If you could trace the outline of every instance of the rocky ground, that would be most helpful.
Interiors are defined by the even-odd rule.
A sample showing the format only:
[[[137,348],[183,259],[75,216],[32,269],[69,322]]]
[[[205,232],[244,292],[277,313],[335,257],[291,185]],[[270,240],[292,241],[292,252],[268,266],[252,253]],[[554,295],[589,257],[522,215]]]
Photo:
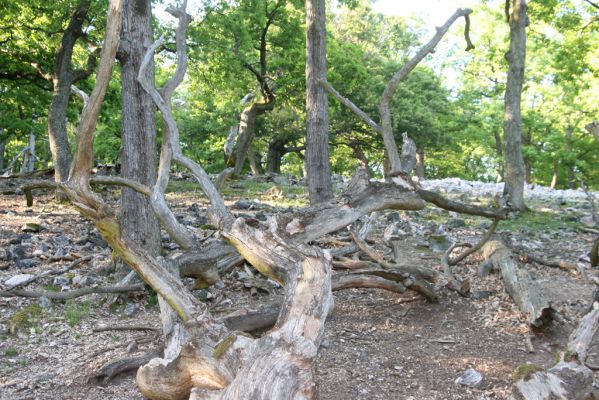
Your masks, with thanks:
[[[549,367],[575,324],[590,306],[595,285],[587,254],[596,235],[580,229],[589,224],[590,208],[585,192],[554,191],[538,187],[527,190],[528,203],[533,210],[517,220],[501,223],[497,236],[514,248],[548,259],[563,259],[576,267],[568,271],[523,261],[557,311],[559,318],[549,329],[533,333],[505,291],[499,275],[478,276],[480,256],[471,256],[454,269],[457,277],[472,279],[472,297],[464,298],[443,290],[439,304],[429,304],[413,292],[400,295],[373,289],[348,290],[335,293],[335,308],[327,323],[325,337],[315,367],[320,399],[508,399],[514,369],[525,362]],[[0,399],[142,399],[135,387],[133,372],[104,383],[93,375],[105,363],[116,358],[146,355],[160,344],[157,298],[145,290],[118,297],[97,293],[66,301],[43,298],[0,297]],[[115,268],[110,250],[93,227],[70,207],[53,203],[49,195],[37,195],[35,205],[28,209],[22,196],[10,193],[22,182],[13,178],[0,180],[0,210],[0,291],[20,280],[50,271],[54,272],[24,286],[29,290],[67,291],[115,284],[123,272]],[[379,252],[389,252],[383,245],[385,233],[404,237],[401,249],[404,262],[439,269],[442,250],[453,241],[476,242],[490,225],[486,220],[461,216],[431,207],[419,212],[385,212],[370,237]],[[261,218],[268,213],[302,204],[304,189],[287,178],[272,182],[234,182],[225,193],[237,213]],[[218,315],[276,300],[281,290],[266,280],[259,288],[248,284],[249,269],[238,267],[224,276],[222,282],[207,290],[193,291]],[[178,217],[200,235],[208,235],[202,199],[183,182],[168,197]],[[488,204],[496,191],[493,185],[450,180],[428,182],[424,184],[462,200]],[[455,383],[470,368],[481,374],[483,381],[474,387]],[[589,364],[599,365],[599,342],[592,345]],[[166,256],[177,253],[177,246],[164,237],[163,250]],[[104,195],[117,204],[118,191],[105,191]],[[338,245],[339,240],[327,242],[328,247]],[[124,326],[144,329],[115,330]]]

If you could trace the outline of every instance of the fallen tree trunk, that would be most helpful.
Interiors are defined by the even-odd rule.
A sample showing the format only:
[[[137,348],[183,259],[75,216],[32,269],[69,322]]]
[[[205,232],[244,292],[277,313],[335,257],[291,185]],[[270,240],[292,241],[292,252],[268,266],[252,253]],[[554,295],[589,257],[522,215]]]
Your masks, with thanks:
[[[533,327],[538,328],[542,327],[550,321],[554,312],[549,302],[542,297],[536,284],[528,272],[520,267],[513,254],[501,241],[488,241],[482,248],[483,257],[490,262],[496,269],[500,270],[508,293],[518,306],[523,313],[527,316],[528,323]]]
[[[571,333],[566,351],[561,353],[559,362],[547,371],[538,371],[530,373],[526,373],[515,382],[512,392],[511,400],[581,400],[596,399],[598,394],[594,387],[595,381],[593,371],[584,364],[590,344],[599,326],[599,303],[595,302],[592,309],[581,321],[577,328]]]

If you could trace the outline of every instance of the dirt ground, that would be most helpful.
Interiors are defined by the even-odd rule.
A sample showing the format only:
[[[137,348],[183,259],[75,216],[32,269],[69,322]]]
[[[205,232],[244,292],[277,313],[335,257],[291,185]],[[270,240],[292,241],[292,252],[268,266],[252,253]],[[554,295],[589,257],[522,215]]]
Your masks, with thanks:
[[[357,399],[508,399],[511,388],[513,371],[521,364],[528,363],[549,367],[574,326],[591,304],[594,287],[587,278],[592,275],[585,255],[595,237],[570,225],[551,224],[547,229],[531,228],[499,232],[499,236],[509,243],[529,249],[550,259],[556,257],[579,266],[572,272],[536,264],[521,264],[531,272],[558,314],[558,319],[547,329],[533,333],[504,289],[498,273],[479,278],[477,271],[482,260],[476,254],[454,269],[457,276],[471,279],[473,296],[466,299],[444,289],[439,304],[428,303],[412,291],[402,295],[373,289],[352,289],[335,293],[335,307],[327,322],[325,337],[314,367],[319,398],[336,400]],[[156,348],[160,341],[159,330],[113,330],[94,332],[97,327],[141,326],[159,329],[158,307],[153,297],[146,292],[123,296],[112,304],[110,295],[90,295],[66,302],[56,301],[38,306],[40,300],[17,297],[0,297],[0,399],[141,399],[132,372],[107,382],[95,380],[92,376],[104,363],[122,357],[140,356]],[[27,208],[23,196],[7,194],[0,197],[0,291],[8,278],[24,273],[36,275],[49,269],[57,270],[71,263],[73,258],[92,256],[89,260],[66,274],[48,276],[25,287],[29,289],[69,290],[78,288],[76,277],[91,277],[93,282],[79,285],[109,285],[118,280],[111,254],[92,226],[68,206],[54,204],[49,195],[38,195],[33,208]],[[206,290],[195,290],[195,294],[209,303],[216,314],[274,301],[280,289],[274,288],[268,292],[247,288],[241,280],[247,272],[239,267],[223,277],[223,283]],[[457,217],[431,208],[417,213],[386,213],[371,236],[379,249],[385,227],[393,220],[410,220],[418,226],[445,225]],[[439,269],[441,254],[424,247],[416,237],[408,237],[402,247],[404,261]],[[469,219],[446,230],[452,240],[474,242],[485,233],[480,220]],[[199,200],[188,195],[170,195],[177,216],[184,218],[190,214],[189,207]],[[580,217],[585,211],[572,204],[552,205],[556,216],[565,221]],[[455,381],[470,367],[483,374],[482,383],[475,387],[462,386]],[[0,180],[1,192],[10,193],[19,184],[16,180]],[[599,342],[594,341],[588,364],[599,365]],[[40,232],[23,233],[27,223],[39,224]],[[177,251],[171,242],[163,241],[165,252]],[[202,221],[190,221],[191,225],[201,226]],[[67,281],[54,281],[59,276]]]

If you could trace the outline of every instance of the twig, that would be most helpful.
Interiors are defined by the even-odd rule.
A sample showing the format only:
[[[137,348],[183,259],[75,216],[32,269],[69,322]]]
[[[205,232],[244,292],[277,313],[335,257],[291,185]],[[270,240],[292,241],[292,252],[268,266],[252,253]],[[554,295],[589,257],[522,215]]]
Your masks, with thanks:
[[[76,267],[84,262],[90,261],[94,257],[90,256],[86,256],[88,257],[81,258],[74,261],[72,263],[61,269],[55,270],[48,270],[41,273],[30,278],[15,285],[10,286],[6,288],[6,292],[29,284],[49,275],[57,275],[65,273]]]
[[[491,238],[495,231],[499,223],[500,219],[495,219],[493,223],[485,235],[477,244],[456,257],[452,259],[449,258],[447,259],[448,265],[455,265],[470,255],[476,252],[482,248],[487,241]]]
[[[0,297],[22,297],[35,298],[46,297],[53,300],[64,300],[71,299],[91,294],[110,293],[125,293],[145,290],[143,284],[137,284],[139,285],[121,286],[113,286],[89,288],[85,288],[63,292],[56,292],[39,290],[39,291],[14,290],[8,291],[0,291]]]
[[[443,268],[443,272],[445,279],[447,282],[445,286],[451,290],[455,291],[459,294],[464,297],[468,297],[470,290],[470,283],[469,278],[461,282],[454,276],[451,270],[451,265],[449,260],[451,252],[456,248],[464,246],[468,244],[461,243],[457,243],[450,246],[444,254],[441,261]]]
[[[151,326],[143,325],[115,325],[111,326],[102,326],[91,329],[95,333],[109,331],[134,330],[144,330],[159,331],[159,329]]]

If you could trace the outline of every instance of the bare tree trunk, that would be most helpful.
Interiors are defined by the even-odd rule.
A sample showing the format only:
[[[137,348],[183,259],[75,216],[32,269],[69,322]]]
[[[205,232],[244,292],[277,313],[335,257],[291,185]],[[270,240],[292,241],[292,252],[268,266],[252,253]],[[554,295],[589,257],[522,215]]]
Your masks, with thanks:
[[[253,176],[257,176],[262,175],[264,174],[264,170],[262,167],[260,155],[256,153],[255,149],[251,146],[250,147],[247,153],[251,171]]]
[[[122,151],[121,158],[122,168],[121,173],[123,177],[151,186],[156,182],[156,123],[155,106],[150,97],[136,80],[145,53],[153,41],[151,21],[151,0],[123,0],[123,17],[121,39],[118,56],[121,65],[122,87]],[[124,232],[153,255],[158,255],[160,248],[160,234],[157,220],[150,204],[148,198],[128,188],[123,188],[121,200],[121,219]],[[148,78],[153,81],[154,67],[147,69]]]
[[[532,183],[532,164],[531,160],[527,157],[523,157],[525,174],[525,183],[528,184]],[[522,139],[522,144],[525,145],[532,145],[532,134],[529,132],[523,132]]]
[[[35,150],[35,143],[36,137],[33,128],[30,133],[29,138],[27,157],[27,161],[24,166],[24,173],[32,173],[35,169],[35,161],[36,157]],[[25,161],[25,155],[24,158]]]
[[[1,134],[3,133],[3,129],[0,129],[0,171],[2,171],[4,168],[5,158],[5,154],[6,138],[2,137]]]
[[[524,76],[526,49],[526,27],[529,22],[527,15],[527,0],[512,0],[512,12],[509,16],[510,34],[510,47],[506,57],[508,59],[509,65],[505,96],[504,130],[505,148],[505,162],[506,160],[504,194],[509,197],[508,201],[511,209],[525,211],[524,196],[524,164],[521,147],[522,136],[521,99]]]
[[[599,142],[599,122],[597,121],[593,121],[585,126],[585,128],[589,133],[593,134],[597,141]]]
[[[53,91],[48,120],[48,135],[55,173],[55,182],[63,182],[67,180],[72,160],[66,125],[68,102],[73,82],[87,76],[84,72],[72,70],[72,62],[73,50],[76,42],[83,34],[82,27],[92,0],[80,0],[77,4],[62,38],[57,54],[52,74]]]
[[[277,173],[277,174],[281,172],[281,166],[282,158],[285,153],[285,141],[275,139],[269,144],[266,163],[267,163],[267,172],[270,173]]]
[[[503,149],[503,145],[501,135],[499,131],[495,129],[494,133],[495,145],[496,153],[498,161],[497,170],[497,174],[498,174],[496,182],[498,183],[503,181],[504,177],[504,172]]]
[[[315,204],[325,202],[333,198],[328,142],[328,131],[329,127],[327,94],[324,88],[320,85],[318,81],[326,81],[327,70],[326,57],[326,0],[306,0],[306,50],[307,54],[306,65],[306,100],[307,134],[305,162],[309,192],[310,203]]]
[[[554,189],[557,187],[558,180],[559,162],[557,158],[553,160],[553,173],[551,182],[550,186],[553,190]]]
[[[423,149],[418,149],[416,153],[416,176],[422,181],[425,177],[425,153]]]
[[[572,161],[568,161],[566,166],[567,168],[567,181],[569,189],[576,189],[576,179],[574,170],[574,166]],[[566,149],[568,154],[572,155],[573,151],[573,141],[572,139],[573,131],[571,127],[566,127]]]

